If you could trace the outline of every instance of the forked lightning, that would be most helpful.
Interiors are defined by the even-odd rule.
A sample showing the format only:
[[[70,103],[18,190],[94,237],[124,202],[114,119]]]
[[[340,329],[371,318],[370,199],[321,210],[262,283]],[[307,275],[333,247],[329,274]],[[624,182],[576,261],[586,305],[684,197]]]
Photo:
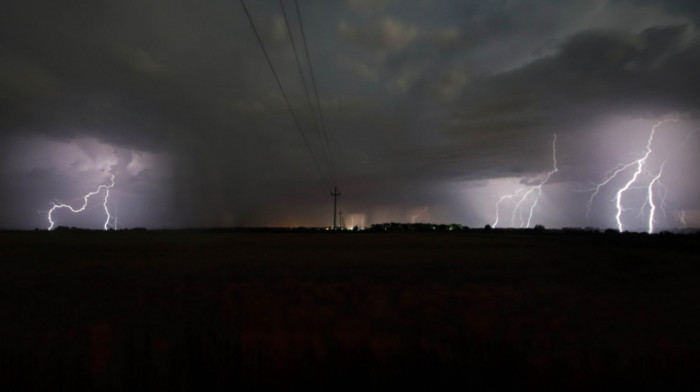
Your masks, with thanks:
[[[556,153],[556,145],[557,135],[555,134],[553,138],[552,146],[553,164],[553,169],[545,175],[538,185],[530,187],[518,200],[512,211],[511,218],[511,225],[515,225],[515,221],[516,215],[520,215],[520,227],[530,228],[535,209],[542,194],[542,188],[550,179],[554,174],[558,172]],[[500,207],[503,202],[507,200],[513,200],[526,188],[520,188],[513,193],[508,195],[502,196],[496,204],[496,218],[492,227],[496,227],[500,219]],[[529,207],[528,216],[526,223],[522,217],[522,212],[523,206],[533,193],[534,197]]]
[[[658,127],[667,122],[678,120],[672,119],[666,119],[656,123],[653,127],[647,140],[646,149],[643,155],[639,158],[631,162],[621,164],[590,190],[592,193],[587,202],[587,216],[589,216],[594,201],[602,188],[631,168],[636,168],[631,176],[616,192],[614,199],[616,210],[615,219],[619,233],[625,230],[622,217],[624,211],[628,210],[623,203],[623,199],[626,192],[630,190],[635,183],[637,183],[647,164],[650,156],[653,152],[652,148],[655,134]],[[650,207],[647,231],[653,234],[655,213],[657,206],[654,201],[654,195],[653,190],[655,185],[661,185],[660,178],[663,171],[663,164],[657,175],[653,176],[647,187],[647,197],[645,201]]]
[[[52,216],[53,212],[59,209],[67,209],[74,213],[79,213],[84,211],[87,207],[90,198],[93,196],[98,194],[104,190],[104,195],[103,206],[107,217],[104,224],[104,230],[108,230],[110,221],[113,221],[112,228],[116,230],[116,217],[112,216],[108,208],[109,192],[115,185],[115,176],[111,175],[110,181],[111,181],[109,185],[102,184],[94,191],[83,196],[83,203],[81,207],[75,208],[67,204],[59,204],[53,203],[53,207],[48,211],[48,220],[50,224],[47,230],[52,230],[56,224]]]

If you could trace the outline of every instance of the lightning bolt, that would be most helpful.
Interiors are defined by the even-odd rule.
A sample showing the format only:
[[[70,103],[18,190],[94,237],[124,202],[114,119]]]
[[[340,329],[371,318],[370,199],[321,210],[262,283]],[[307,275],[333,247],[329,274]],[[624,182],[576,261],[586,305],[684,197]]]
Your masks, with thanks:
[[[655,184],[664,185],[659,181],[663,170],[663,164],[657,175],[653,176],[651,181],[647,187],[632,187],[638,180],[643,171],[649,157],[653,152],[652,146],[657,128],[663,124],[670,121],[679,121],[676,119],[666,119],[656,123],[652,128],[649,136],[647,140],[646,149],[643,156],[631,162],[618,165],[613,171],[609,172],[601,182],[596,184],[590,190],[592,193],[587,202],[587,217],[590,217],[593,202],[603,187],[608,184],[630,168],[635,168],[631,176],[622,187],[618,189],[613,199],[616,209],[615,219],[619,232],[624,232],[624,225],[622,221],[622,215],[625,210],[623,203],[623,198],[626,192],[632,189],[643,188],[647,188],[647,198],[641,208],[640,215],[648,204],[650,207],[650,213],[648,222],[648,232],[651,233],[654,229],[654,215],[657,207],[653,199],[653,189]]]
[[[517,190],[512,194],[502,196],[496,204],[496,217],[495,221],[492,226],[494,228],[496,227],[500,219],[499,213],[501,204],[505,201],[507,200],[511,200],[519,194],[523,189],[524,188],[521,188]]]
[[[621,218],[624,209],[622,205],[622,199],[625,192],[636,182],[644,167],[650,154],[652,153],[652,144],[654,135],[657,127],[663,123],[661,122],[655,125],[652,129],[649,138],[647,142],[646,151],[642,158],[641,158],[630,164],[632,166],[636,165],[637,167],[630,180],[621,188],[617,192],[614,200],[616,205],[617,212],[615,217],[618,227],[619,232],[623,232],[624,230],[623,224]]]
[[[522,197],[516,204],[512,212],[511,221],[511,225],[515,225],[514,224],[516,214],[517,212],[520,218],[520,225],[521,229],[523,227],[525,223],[522,216],[522,212],[521,207],[522,205],[528,197],[533,191],[534,188],[529,188]]]
[[[654,230],[654,219],[656,208],[654,201],[653,194],[653,189],[654,185],[658,182],[662,174],[665,163],[665,161],[661,166],[659,171],[657,175],[653,177],[652,181],[649,183],[648,190],[648,202],[650,206],[649,218],[648,225],[648,233],[652,234]]]
[[[111,214],[110,214],[108,206],[109,192],[111,187],[109,188],[105,188],[105,195],[103,205],[105,212],[107,217],[103,227],[104,227],[104,230],[108,230],[108,225],[111,218]],[[116,217],[114,220],[114,227],[116,230]],[[114,181],[112,180],[112,186],[114,185]]]
[[[683,227],[687,227],[687,223],[685,219],[686,213],[686,211],[685,210],[681,210],[679,214],[679,219]]]
[[[590,214],[595,197],[597,196],[602,188],[614,179],[622,172],[634,165],[634,162],[628,164],[620,165],[615,169],[611,173],[607,174],[603,181],[595,185],[593,189],[591,189],[592,193],[589,199],[586,204],[587,209],[586,216],[588,218],[590,218]]]
[[[90,197],[99,194],[103,189],[105,192],[103,206],[107,217],[104,224],[104,230],[108,230],[110,220],[114,219],[113,229],[116,229],[116,215],[113,219],[108,207],[109,191],[115,186],[115,176],[111,174],[110,184],[108,185],[103,184],[98,186],[96,190],[83,196],[83,203],[81,207],[75,208],[67,204],[59,204],[53,203],[53,207],[49,210],[47,218],[50,224],[48,228],[49,231],[53,229],[55,224],[52,215],[54,211],[65,208],[74,213],[79,213],[84,211],[87,207]]]
[[[429,207],[424,207],[424,208],[420,210],[417,214],[412,216],[411,219],[411,223],[414,224],[416,223],[416,219],[428,211]]]
[[[554,136],[552,145],[553,155],[553,169],[549,172],[547,174],[540,184],[533,188],[537,193],[533,202],[531,206],[527,223],[526,227],[530,227],[533,214],[534,210],[538,203],[539,198],[542,194],[542,187],[548,182],[552,175],[558,172],[557,162],[556,155],[556,142],[557,136],[555,133]]]
[[[118,219],[117,218],[117,214],[118,214],[116,205],[114,206],[115,212],[113,216],[112,214],[113,222],[113,230],[118,230],[118,226],[117,223]],[[106,231],[106,228],[105,229]]]
[[[542,194],[542,188],[554,174],[558,172],[556,153],[556,145],[557,135],[554,134],[552,145],[553,165],[553,169],[545,175],[538,185],[530,187],[518,200],[513,209],[511,215],[511,225],[514,225],[516,215],[520,215],[520,227],[524,227],[529,228],[531,224],[532,218],[540,197]],[[496,219],[492,227],[496,227],[500,219],[500,206],[507,200],[512,200],[518,196],[525,188],[520,188],[513,193],[501,197],[496,204]],[[523,218],[523,206],[528,198],[534,193],[534,199],[530,205],[529,209],[527,223]]]

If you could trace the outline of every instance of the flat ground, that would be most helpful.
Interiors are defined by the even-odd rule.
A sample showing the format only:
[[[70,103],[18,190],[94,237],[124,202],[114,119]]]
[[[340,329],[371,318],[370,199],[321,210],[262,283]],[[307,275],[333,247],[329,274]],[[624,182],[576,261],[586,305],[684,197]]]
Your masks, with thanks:
[[[406,386],[438,389],[456,381],[459,388],[560,389],[587,389],[631,387],[671,389],[700,382],[700,238],[696,236],[566,235],[551,232],[375,233],[130,232],[0,232],[0,389],[131,390],[225,390],[269,387],[326,390],[349,389],[396,389]]]

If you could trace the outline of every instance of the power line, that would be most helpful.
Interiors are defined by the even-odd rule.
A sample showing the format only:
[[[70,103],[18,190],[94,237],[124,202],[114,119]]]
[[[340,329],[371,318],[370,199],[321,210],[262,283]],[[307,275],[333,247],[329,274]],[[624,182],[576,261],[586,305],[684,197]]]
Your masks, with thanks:
[[[306,147],[319,173],[322,174],[319,164],[301,127],[297,117],[292,107],[288,97],[282,85],[278,75],[269,56],[251,16],[245,4],[244,0],[239,0],[242,6],[250,24],[256,37],[258,43],[261,48],[275,79],[284,99],[298,131],[303,140]]]
[[[298,0],[294,0],[296,11],[304,46],[306,56],[313,88],[318,108],[321,125],[321,128],[324,138],[325,147],[327,155],[330,161],[331,168],[333,168],[334,164],[330,150],[325,122],[321,105],[316,80],[314,73],[307,41],[299,5]]]
[[[309,110],[310,110],[316,132],[322,147],[323,147],[323,143],[321,130],[319,126],[308,89],[306,79],[304,75],[293,35],[286,12],[284,5],[282,0],[279,0],[279,2],[286,28],[289,36],[295,59],[304,90],[308,105]]]

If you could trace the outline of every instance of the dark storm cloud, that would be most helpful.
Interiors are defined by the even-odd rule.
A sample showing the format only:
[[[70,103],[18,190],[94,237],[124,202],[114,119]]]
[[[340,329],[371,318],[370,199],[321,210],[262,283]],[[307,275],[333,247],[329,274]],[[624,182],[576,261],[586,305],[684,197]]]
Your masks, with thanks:
[[[700,21],[700,5],[697,1],[691,0],[615,0],[621,3],[636,4],[661,8],[669,12],[686,16],[697,22]]]
[[[580,132],[609,115],[623,115],[655,118],[674,112],[696,113],[700,100],[698,79],[694,76],[700,64],[700,41],[690,34],[688,25],[649,28],[635,35],[619,31],[597,30],[580,32],[566,40],[556,55],[544,58],[512,71],[483,78],[466,87],[462,98],[455,108],[448,134],[452,142],[445,155],[454,154],[459,161],[470,160],[476,148],[486,153],[478,157],[486,173],[476,174],[489,177],[501,174],[504,168],[526,165],[525,170],[539,170],[534,167],[526,168],[528,163],[543,164],[549,161],[529,156],[530,152],[541,154],[543,142],[554,133],[566,134]],[[502,145],[514,146],[513,150],[504,149]]]
[[[19,117],[17,121],[45,132],[70,133],[82,128],[108,141],[131,146],[136,145],[155,149],[181,131],[186,138],[193,126],[205,128],[220,126],[220,118],[210,118],[212,113],[220,115],[232,90],[244,87],[247,61],[230,61],[237,52],[244,53],[253,46],[241,45],[234,39],[225,39],[239,34],[233,22],[239,20],[238,10],[219,2],[203,8],[189,1],[157,2],[96,2],[60,4],[49,2],[39,4],[30,2],[14,3],[2,14],[4,59],[15,66],[14,72],[22,72],[23,79],[35,81],[15,88],[17,94],[32,94],[31,99],[18,101],[8,97],[5,106],[11,108],[10,117]],[[35,69],[16,69],[24,63],[31,64]]]
[[[550,167],[549,147],[553,131],[572,138],[561,137],[562,165],[576,166],[584,155],[577,137],[607,115],[660,116],[670,112],[695,112],[699,82],[694,78],[700,55],[696,26],[698,8],[693,2],[617,1],[389,1],[300,1],[323,107],[334,166],[326,160],[323,145],[312,124],[282,15],[277,1],[247,1],[254,20],[311,146],[307,148],[299,135],[238,1],[51,1],[5,2],[0,8],[0,139],[35,137],[66,141],[92,137],[121,151],[118,166],[128,164],[130,150],[171,156],[171,183],[162,190],[173,199],[173,225],[272,224],[280,211],[328,202],[328,188],[338,183],[357,199],[345,201],[356,211],[394,202],[408,208],[446,202],[450,182],[512,176],[530,177]],[[45,178],[23,176],[16,164],[5,160],[3,184],[24,184],[14,197],[35,188],[37,205],[50,187],[32,188],[31,183],[46,183]],[[298,48],[302,44],[291,2],[285,2]],[[306,224],[323,221],[310,213]],[[24,171],[46,169],[39,164]]]
[[[218,207],[229,202],[226,195],[244,194],[232,182],[264,177],[264,173],[247,174],[246,168],[257,165],[259,170],[269,169],[254,151],[247,152],[251,143],[267,137],[265,132],[243,131],[254,127],[257,120],[245,115],[236,115],[237,103],[244,102],[257,90],[275,92],[267,74],[259,73],[255,62],[248,59],[250,54],[258,55],[249,28],[235,4],[217,3],[203,7],[198,3],[186,1],[166,2],[96,2],[61,4],[50,2],[24,2],[3,5],[1,15],[3,53],[0,57],[2,95],[2,126],[4,136],[34,134],[65,140],[82,136],[95,137],[104,142],[127,148],[174,154],[177,174],[173,194],[182,206],[199,203],[207,197],[206,189],[221,200],[211,202]],[[272,18],[261,18],[260,28],[268,42],[279,44],[278,30]],[[204,212],[205,220],[219,213],[212,209]],[[197,223],[197,217],[188,217],[186,212],[182,219]]]
[[[411,121],[403,126],[402,133],[408,141],[421,142],[407,153],[384,151],[384,155],[394,154],[410,172],[416,172],[416,151],[424,151],[427,157],[457,162],[456,173],[468,168],[472,177],[513,174],[542,170],[549,162],[540,152],[554,131],[563,132],[572,127],[579,128],[617,110],[629,113],[634,109],[646,116],[667,111],[688,109],[692,104],[678,86],[691,93],[692,87],[676,81],[692,76],[692,64],[677,72],[672,68],[681,63],[679,52],[693,53],[686,41],[692,39],[694,27],[687,25],[667,26],[668,18],[659,11],[656,17],[661,25],[654,25],[654,10],[638,11],[604,6],[606,2],[549,2],[544,13],[542,4],[531,2],[466,2],[456,6],[449,2],[434,2],[425,9],[441,14],[444,26],[426,24],[398,11],[403,20],[395,17],[396,37],[408,37],[412,39],[395,40],[396,45],[379,45],[388,41],[381,33],[386,20],[376,17],[361,25],[375,24],[363,30],[364,40],[346,36],[354,44],[366,46],[369,54],[344,60],[344,65],[353,69],[356,76],[377,85],[379,80],[385,92],[392,94],[393,109],[410,114]],[[595,29],[569,34],[570,25],[581,25],[582,15],[593,20],[601,19],[598,25],[625,26],[626,30]],[[447,129],[446,148],[439,147],[441,129]],[[428,149],[420,135],[432,134]],[[354,30],[343,25],[338,29],[343,33]],[[543,136],[534,138],[526,135],[537,131]],[[504,161],[491,161],[500,155]],[[665,80],[667,75],[676,80]]]

